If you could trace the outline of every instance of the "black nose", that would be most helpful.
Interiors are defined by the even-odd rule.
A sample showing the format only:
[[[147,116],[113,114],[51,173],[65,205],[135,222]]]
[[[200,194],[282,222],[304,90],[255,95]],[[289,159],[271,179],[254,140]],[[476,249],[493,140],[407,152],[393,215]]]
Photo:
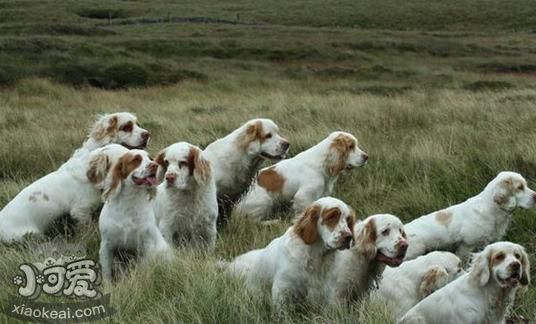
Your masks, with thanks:
[[[364,161],[368,161],[368,155],[367,154],[363,154],[363,159]]]
[[[146,131],[147,132],[143,132],[141,135],[142,139],[145,141],[146,141],[150,138],[151,134],[150,133]]]
[[[342,244],[341,245],[340,249],[349,249],[351,244],[352,238],[352,236],[351,236],[344,238],[344,240]]]
[[[520,270],[520,263],[516,262],[514,264],[513,262],[510,266],[512,270],[512,271],[517,272]]]
[[[281,145],[282,147],[285,151],[288,150],[288,149],[290,145],[290,143],[286,141],[283,141]]]

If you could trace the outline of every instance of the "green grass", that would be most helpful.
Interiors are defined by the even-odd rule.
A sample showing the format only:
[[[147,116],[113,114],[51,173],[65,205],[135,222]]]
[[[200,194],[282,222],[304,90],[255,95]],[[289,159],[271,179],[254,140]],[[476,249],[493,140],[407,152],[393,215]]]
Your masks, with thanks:
[[[496,0],[415,0],[401,1],[343,0],[313,1],[208,0],[194,1],[56,1],[14,0],[0,2],[0,201],[2,207],[30,182],[60,166],[82,142],[96,113],[124,110],[136,112],[153,136],[149,150],[154,154],[169,144],[183,140],[204,146],[234,129],[251,117],[273,117],[291,143],[291,156],[307,148],[337,129],[353,132],[371,157],[370,164],[340,179],[335,195],[350,204],[361,218],[385,211],[399,216],[405,221],[463,200],[479,192],[501,169],[521,172],[535,189],[536,117],[536,40],[534,36],[536,9],[531,0],[508,2]],[[179,250],[175,262],[134,268],[115,284],[105,286],[118,313],[112,318],[112,323],[147,322],[246,322],[262,323],[272,321],[269,298],[254,300],[245,295],[240,283],[223,276],[213,265],[218,258],[229,258],[265,244],[282,233],[289,224],[288,218],[283,224],[269,227],[232,221],[220,234],[215,255],[206,257]],[[310,304],[284,321],[291,323],[313,322],[388,323],[390,315],[383,306],[368,301],[332,308]],[[517,210],[506,238],[524,245],[536,265],[536,212]],[[10,293],[16,292],[10,281],[19,263],[29,261],[28,251],[14,247],[0,247],[0,286]],[[515,313],[536,321],[536,289],[532,287],[516,301]],[[96,258],[99,242],[96,228],[69,240],[85,242],[91,256]],[[6,295],[0,295],[0,306],[6,301]],[[0,314],[0,323],[9,320]]]
[[[530,186],[535,187],[536,171],[533,157],[536,150],[536,133],[533,126],[536,114],[533,108],[534,90],[472,91],[453,90],[419,91],[409,90],[399,95],[389,96],[346,92],[324,93],[317,82],[269,80],[252,84],[248,79],[205,83],[187,82],[176,86],[113,92],[87,88],[79,90],[39,80],[28,80],[0,94],[2,106],[0,157],[0,204],[4,204],[31,181],[60,165],[82,141],[95,114],[103,111],[126,110],[135,111],[154,137],[149,149],[152,154],[173,142],[185,140],[202,146],[227,133],[249,118],[260,116],[272,117],[280,126],[284,135],[292,142],[291,156],[309,147],[337,128],[353,132],[371,157],[370,164],[341,178],[334,194],[354,207],[360,219],[374,213],[387,212],[400,216],[404,221],[463,200],[479,192],[500,170],[516,170],[528,177]],[[270,322],[269,298],[257,300],[246,296],[240,283],[226,277],[215,268],[214,261],[220,258],[229,258],[265,244],[282,233],[289,222],[270,227],[234,221],[220,234],[215,255],[206,257],[179,250],[175,262],[134,268],[114,285],[103,288],[112,295],[112,303],[117,312],[111,322],[124,323],[140,320],[156,323],[173,321],[184,322]],[[330,308],[308,304],[304,311],[293,313],[285,322],[349,322],[388,323],[389,314],[382,306],[366,300],[362,303]],[[536,264],[536,211],[517,210],[506,238],[524,245],[530,253],[531,261]],[[27,261],[28,255],[23,249],[2,247],[0,251],[0,284],[10,293],[15,293],[10,281],[19,263]],[[536,289],[530,286],[528,292],[518,297],[514,313],[536,319]],[[86,242],[91,257],[97,257],[98,233],[94,230],[69,240]]]

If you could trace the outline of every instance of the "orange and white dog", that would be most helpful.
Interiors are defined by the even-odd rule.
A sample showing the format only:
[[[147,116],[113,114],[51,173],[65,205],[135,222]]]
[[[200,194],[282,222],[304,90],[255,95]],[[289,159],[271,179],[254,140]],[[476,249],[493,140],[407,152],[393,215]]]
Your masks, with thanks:
[[[367,154],[360,149],[356,138],[351,134],[339,131],[331,133],[328,137],[316,145],[290,159],[281,161],[274,165],[260,170],[257,176],[246,195],[238,204],[236,208],[237,214],[255,221],[261,221],[269,218],[278,207],[291,203],[294,210],[299,213],[320,197],[331,195],[335,184],[338,178],[343,171],[366,165],[368,158]]]

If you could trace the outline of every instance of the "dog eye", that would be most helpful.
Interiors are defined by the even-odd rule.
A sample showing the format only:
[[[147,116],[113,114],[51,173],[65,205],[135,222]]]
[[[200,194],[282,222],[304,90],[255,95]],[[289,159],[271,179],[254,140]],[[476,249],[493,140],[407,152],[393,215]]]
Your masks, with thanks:
[[[495,260],[498,260],[499,261],[504,259],[505,257],[506,256],[502,253],[500,253],[495,256]]]
[[[390,229],[386,229],[382,231],[382,235],[385,236],[389,235],[390,231]]]
[[[272,138],[273,135],[270,133],[268,133],[268,135],[267,133],[265,137],[268,139]]]
[[[403,231],[401,231],[401,234],[403,238],[406,238],[406,233]]]
[[[131,122],[128,122],[128,123],[120,127],[120,131],[127,132],[131,132],[133,128],[133,126]]]
[[[515,256],[516,259],[521,259],[521,255],[518,253],[516,253]]]
[[[355,145],[356,144],[352,143],[349,148],[351,149],[349,150],[354,150],[355,149]]]
[[[519,190],[524,190],[524,186],[525,185],[521,184],[516,188]]]
[[[183,161],[179,161],[181,162],[178,162],[179,168],[186,167],[187,167],[187,163]]]
[[[168,167],[167,166],[169,165],[169,161],[168,160],[164,160],[164,166]]]

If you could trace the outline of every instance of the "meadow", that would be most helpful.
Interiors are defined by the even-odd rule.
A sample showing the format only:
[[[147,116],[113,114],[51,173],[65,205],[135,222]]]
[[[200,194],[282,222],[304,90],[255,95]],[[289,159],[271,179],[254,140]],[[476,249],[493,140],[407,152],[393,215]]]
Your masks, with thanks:
[[[291,143],[291,156],[317,143],[335,129],[354,133],[371,158],[368,165],[341,177],[334,194],[352,206],[360,219],[375,213],[393,213],[405,221],[463,200],[480,192],[501,169],[521,172],[536,190],[536,108],[536,40],[533,33],[535,7],[525,0],[507,4],[496,0],[452,1],[447,2],[408,0],[403,7],[395,1],[319,1],[305,0],[286,2],[243,1],[217,2],[212,0],[175,2],[165,1],[1,1],[0,5],[0,207],[4,205],[28,184],[60,166],[81,145],[97,113],[132,110],[153,136],[148,148],[153,155],[168,144],[185,140],[203,147],[253,117],[271,117]],[[220,232],[215,255],[207,256],[177,250],[177,259],[171,263],[132,268],[113,284],[101,288],[111,294],[114,313],[110,323],[263,323],[272,321],[269,298],[255,300],[246,295],[239,282],[225,277],[213,263],[265,245],[289,226],[293,215],[289,213],[281,224],[267,227],[234,219]],[[367,301],[333,308],[309,304],[284,320],[289,323],[390,323],[390,315],[383,305]],[[15,290],[11,282],[18,265],[30,259],[30,251],[20,246],[0,246],[0,307]],[[536,211],[516,210],[506,238],[525,246],[536,266]],[[513,321],[536,320],[536,289],[532,283],[527,292],[519,295],[512,313]],[[90,256],[96,259],[99,242],[98,228],[66,239],[85,242]],[[13,319],[0,315],[1,324]]]

